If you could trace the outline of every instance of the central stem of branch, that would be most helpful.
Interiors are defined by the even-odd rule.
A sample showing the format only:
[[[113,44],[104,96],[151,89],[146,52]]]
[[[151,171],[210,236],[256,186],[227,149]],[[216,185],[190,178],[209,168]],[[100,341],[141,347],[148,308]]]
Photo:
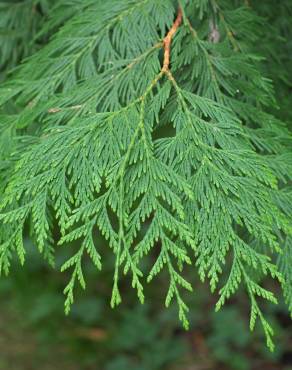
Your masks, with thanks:
[[[167,34],[163,40],[164,50],[164,58],[162,72],[166,73],[169,71],[170,59],[171,48],[171,44],[173,37],[174,36],[182,21],[182,11],[180,7],[179,6],[177,16],[172,26]]]

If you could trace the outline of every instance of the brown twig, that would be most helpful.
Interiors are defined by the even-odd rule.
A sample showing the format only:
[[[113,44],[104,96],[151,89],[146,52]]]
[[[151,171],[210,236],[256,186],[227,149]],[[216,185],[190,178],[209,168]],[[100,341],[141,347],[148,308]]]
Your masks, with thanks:
[[[62,111],[62,109],[58,107],[54,107],[47,110],[49,111],[46,112],[51,113],[57,113],[61,111]],[[74,106],[69,107],[66,109],[77,110],[78,110],[82,108],[82,105],[76,105]]]
[[[164,57],[162,71],[163,73],[167,73],[169,71],[170,59],[171,48],[171,44],[173,37],[174,36],[182,21],[182,10],[179,6],[177,16],[172,26],[167,34],[163,40],[164,50]]]
[[[213,43],[218,43],[220,40],[221,35],[220,34],[218,27],[218,26],[214,20],[211,20],[210,23],[210,28],[209,41]]]
[[[179,6],[177,16],[172,26],[163,40],[162,44],[158,43],[154,45],[152,49],[157,48],[163,45],[164,49],[164,55],[163,66],[159,75],[152,83],[151,88],[161,78],[164,73],[171,79],[173,78],[169,69],[170,63],[171,46],[172,40],[177,30],[181,24],[183,17],[182,10]],[[48,109],[48,113],[57,113],[63,110],[58,107],[53,107]],[[127,66],[126,69],[132,68],[133,66],[140,58],[137,58]],[[74,110],[81,109],[83,105],[76,105],[69,108]]]

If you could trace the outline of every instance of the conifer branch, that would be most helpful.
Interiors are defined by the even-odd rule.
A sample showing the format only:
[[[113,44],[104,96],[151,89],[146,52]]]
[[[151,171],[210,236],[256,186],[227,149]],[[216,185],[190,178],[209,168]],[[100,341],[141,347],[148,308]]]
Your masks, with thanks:
[[[171,46],[172,40],[180,25],[182,21],[182,11],[181,7],[179,7],[177,16],[172,26],[163,41],[164,49],[164,58],[162,71],[165,73],[169,72],[170,60]]]
[[[203,53],[206,59],[206,64],[211,75],[212,80],[216,89],[218,101],[223,103],[223,95],[220,88],[218,81],[217,75],[212,63],[211,56],[210,56],[208,51],[204,46],[201,41],[196,31],[193,27],[190,21],[186,16],[185,18],[187,27],[188,27],[192,36],[194,40],[194,42],[197,42]],[[218,30],[218,35],[217,35],[220,39],[220,35]],[[218,41],[219,43],[219,38]]]
[[[183,1],[175,11],[172,0],[114,0],[103,2],[89,0],[77,1],[83,7],[70,18],[60,17],[58,24],[64,24],[48,44],[23,63],[0,89],[1,120],[0,125],[0,215],[0,272],[8,272],[14,252],[23,263],[25,255],[24,236],[26,223],[30,225],[31,237],[45,258],[51,259],[56,245],[82,240],[78,251],[64,263],[62,270],[72,269],[72,276],[66,288],[66,313],[73,302],[75,285],[79,282],[84,288],[83,264],[88,256],[97,269],[101,269],[103,256],[99,252],[100,240],[106,241],[115,257],[111,305],[115,307],[121,300],[119,287],[122,274],[132,274],[132,287],[136,289],[140,302],[144,301],[143,280],[151,281],[165,269],[169,276],[166,304],[177,301],[181,321],[187,327],[187,309],[181,289],[192,290],[183,265],[196,266],[201,279],[209,278],[212,293],[219,288],[218,310],[243,283],[251,298],[253,328],[256,318],[261,320],[271,349],[271,331],[256,301],[259,296],[275,304],[272,293],[262,288],[260,282],[265,274],[282,281],[271,256],[279,252],[282,234],[288,235],[291,215],[291,195],[277,188],[291,184],[290,150],[291,135],[285,125],[262,109],[274,99],[270,84],[262,75],[259,56],[253,54],[257,25],[256,17],[244,7],[237,8],[234,1]],[[284,278],[283,288],[287,301],[292,308],[292,289],[290,245],[289,239],[280,263]],[[155,259],[148,272],[143,262],[147,255]],[[61,237],[60,242],[53,239],[57,224]],[[229,278],[224,282],[221,274],[230,267]],[[209,39],[205,28],[211,18]],[[246,54],[240,52],[242,38]],[[18,108],[10,115],[10,106]],[[199,4],[199,14],[193,11]]]
[[[226,21],[225,17],[217,1],[218,0],[212,0],[215,9],[218,10],[219,16],[220,19],[226,31],[227,36],[230,42],[234,49],[235,52],[240,51],[240,46],[238,42],[234,36],[234,32],[233,31],[230,27]]]

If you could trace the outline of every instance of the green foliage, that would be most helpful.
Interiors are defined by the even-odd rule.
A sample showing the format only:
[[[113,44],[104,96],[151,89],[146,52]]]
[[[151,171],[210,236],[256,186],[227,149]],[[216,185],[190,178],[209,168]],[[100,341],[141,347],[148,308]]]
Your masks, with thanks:
[[[30,0],[22,1],[13,0],[9,1],[0,1],[0,11],[1,15],[0,24],[0,71],[2,72],[15,65],[19,62],[21,58],[25,57],[35,50],[36,45],[34,41],[34,37],[41,26],[43,14],[48,12],[50,2],[46,0]]]
[[[1,196],[0,235],[0,270],[8,274],[13,254],[23,263],[25,259],[24,231],[29,228],[29,235],[45,258],[53,265],[55,245],[69,244],[73,254],[63,265],[62,270],[72,270],[71,278],[64,291],[66,295],[65,309],[67,313],[74,300],[74,289],[77,282],[85,289],[86,279],[83,270],[89,260],[100,271],[108,246],[115,256],[111,305],[116,306],[122,299],[119,285],[122,275],[130,275],[132,286],[143,303],[145,281],[150,281],[167,272],[169,284],[165,300],[166,307],[176,300],[182,324],[188,328],[187,307],[184,290],[192,291],[192,276],[187,271],[196,269],[202,281],[209,279],[211,291],[218,292],[217,311],[243,285],[251,304],[251,330],[259,318],[266,335],[268,346],[273,350],[272,329],[260,308],[259,297],[276,304],[276,296],[262,283],[263,277],[270,276],[282,284],[284,292],[291,309],[291,264],[287,262],[291,252],[290,236],[292,231],[290,210],[292,170],[292,136],[285,124],[270,113],[276,105],[271,81],[262,75],[263,58],[253,52],[265,23],[250,7],[235,5],[235,1],[193,1],[181,1],[183,20],[174,35],[171,45],[171,63],[169,69],[163,67],[166,49],[164,39],[173,24],[179,3],[171,0],[73,1],[78,13],[63,11],[72,2],[65,0],[53,7],[43,32],[56,29],[56,25],[64,24],[47,44],[25,61],[0,88],[1,117],[0,126],[0,188],[5,189]],[[282,262],[277,268],[277,254]]]

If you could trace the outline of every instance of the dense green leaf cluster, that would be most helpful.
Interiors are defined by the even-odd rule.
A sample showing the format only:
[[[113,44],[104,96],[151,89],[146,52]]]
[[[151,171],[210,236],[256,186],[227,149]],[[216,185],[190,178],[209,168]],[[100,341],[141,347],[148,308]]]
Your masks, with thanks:
[[[74,251],[61,270],[72,270],[71,278],[65,289],[67,312],[73,302],[73,293],[77,280],[84,289],[85,279],[82,266],[89,260],[100,270],[107,245],[115,256],[112,307],[122,302],[118,283],[122,275],[129,274],[140,301],[144,301],[143,286],[165,271],[170,278],[165,301],[167,307],[174,299],[178,304],[180,320],[188,327],[187,310],[183,290],[192,291],[191,279],[187,278],[186,270],[197,271],[202,281],[209,279],[212,292],[218,291],[217,310],[243,285],[249,296],[251,307],[251,329],[259,317],[266,335],[268,346],[272,348],[272,329],[264,317],[259,305],[258,297],[276,303],[278,299],[262,283],[262,277],[269,275],[281,282],[288,304],[292,309],[291,231],[292,188],[292,136],[285,124],[271,114],[271,107],[276,107],[272,83],[263,74],[263,58],[253,52],[266,22],[251,8],[236,1],[198,0],[194,1],[150,0],[112,0],[107,2],[95,0],[59,0],[39,34],[46,34],[62,25],[49,42],[24,62],[0,88],[0,101],[2,108],[0,123],[1,212],[0,217],[0,270],[8,274],[14,252],[23,264],[25,257],[24,231],[28,228],[30,236],[46,259],[53,264],[55,245],[69,244]],[[177,15],[179,6],[182,11],[182,21],[171,40],[170,66],[164,68],[165,38]]]
[[[50,3],[46,0],[30,0],[22,1],[12,0],[10,1],[0,1],[0,11],[1,15],[0,22],[0,71],[2,72],[13,66],[19,62],[21,58],[25,57],[35,50],[36,46],[34,38],[37,32],[41,27],[43,17],[42,16],[48,12]]]

